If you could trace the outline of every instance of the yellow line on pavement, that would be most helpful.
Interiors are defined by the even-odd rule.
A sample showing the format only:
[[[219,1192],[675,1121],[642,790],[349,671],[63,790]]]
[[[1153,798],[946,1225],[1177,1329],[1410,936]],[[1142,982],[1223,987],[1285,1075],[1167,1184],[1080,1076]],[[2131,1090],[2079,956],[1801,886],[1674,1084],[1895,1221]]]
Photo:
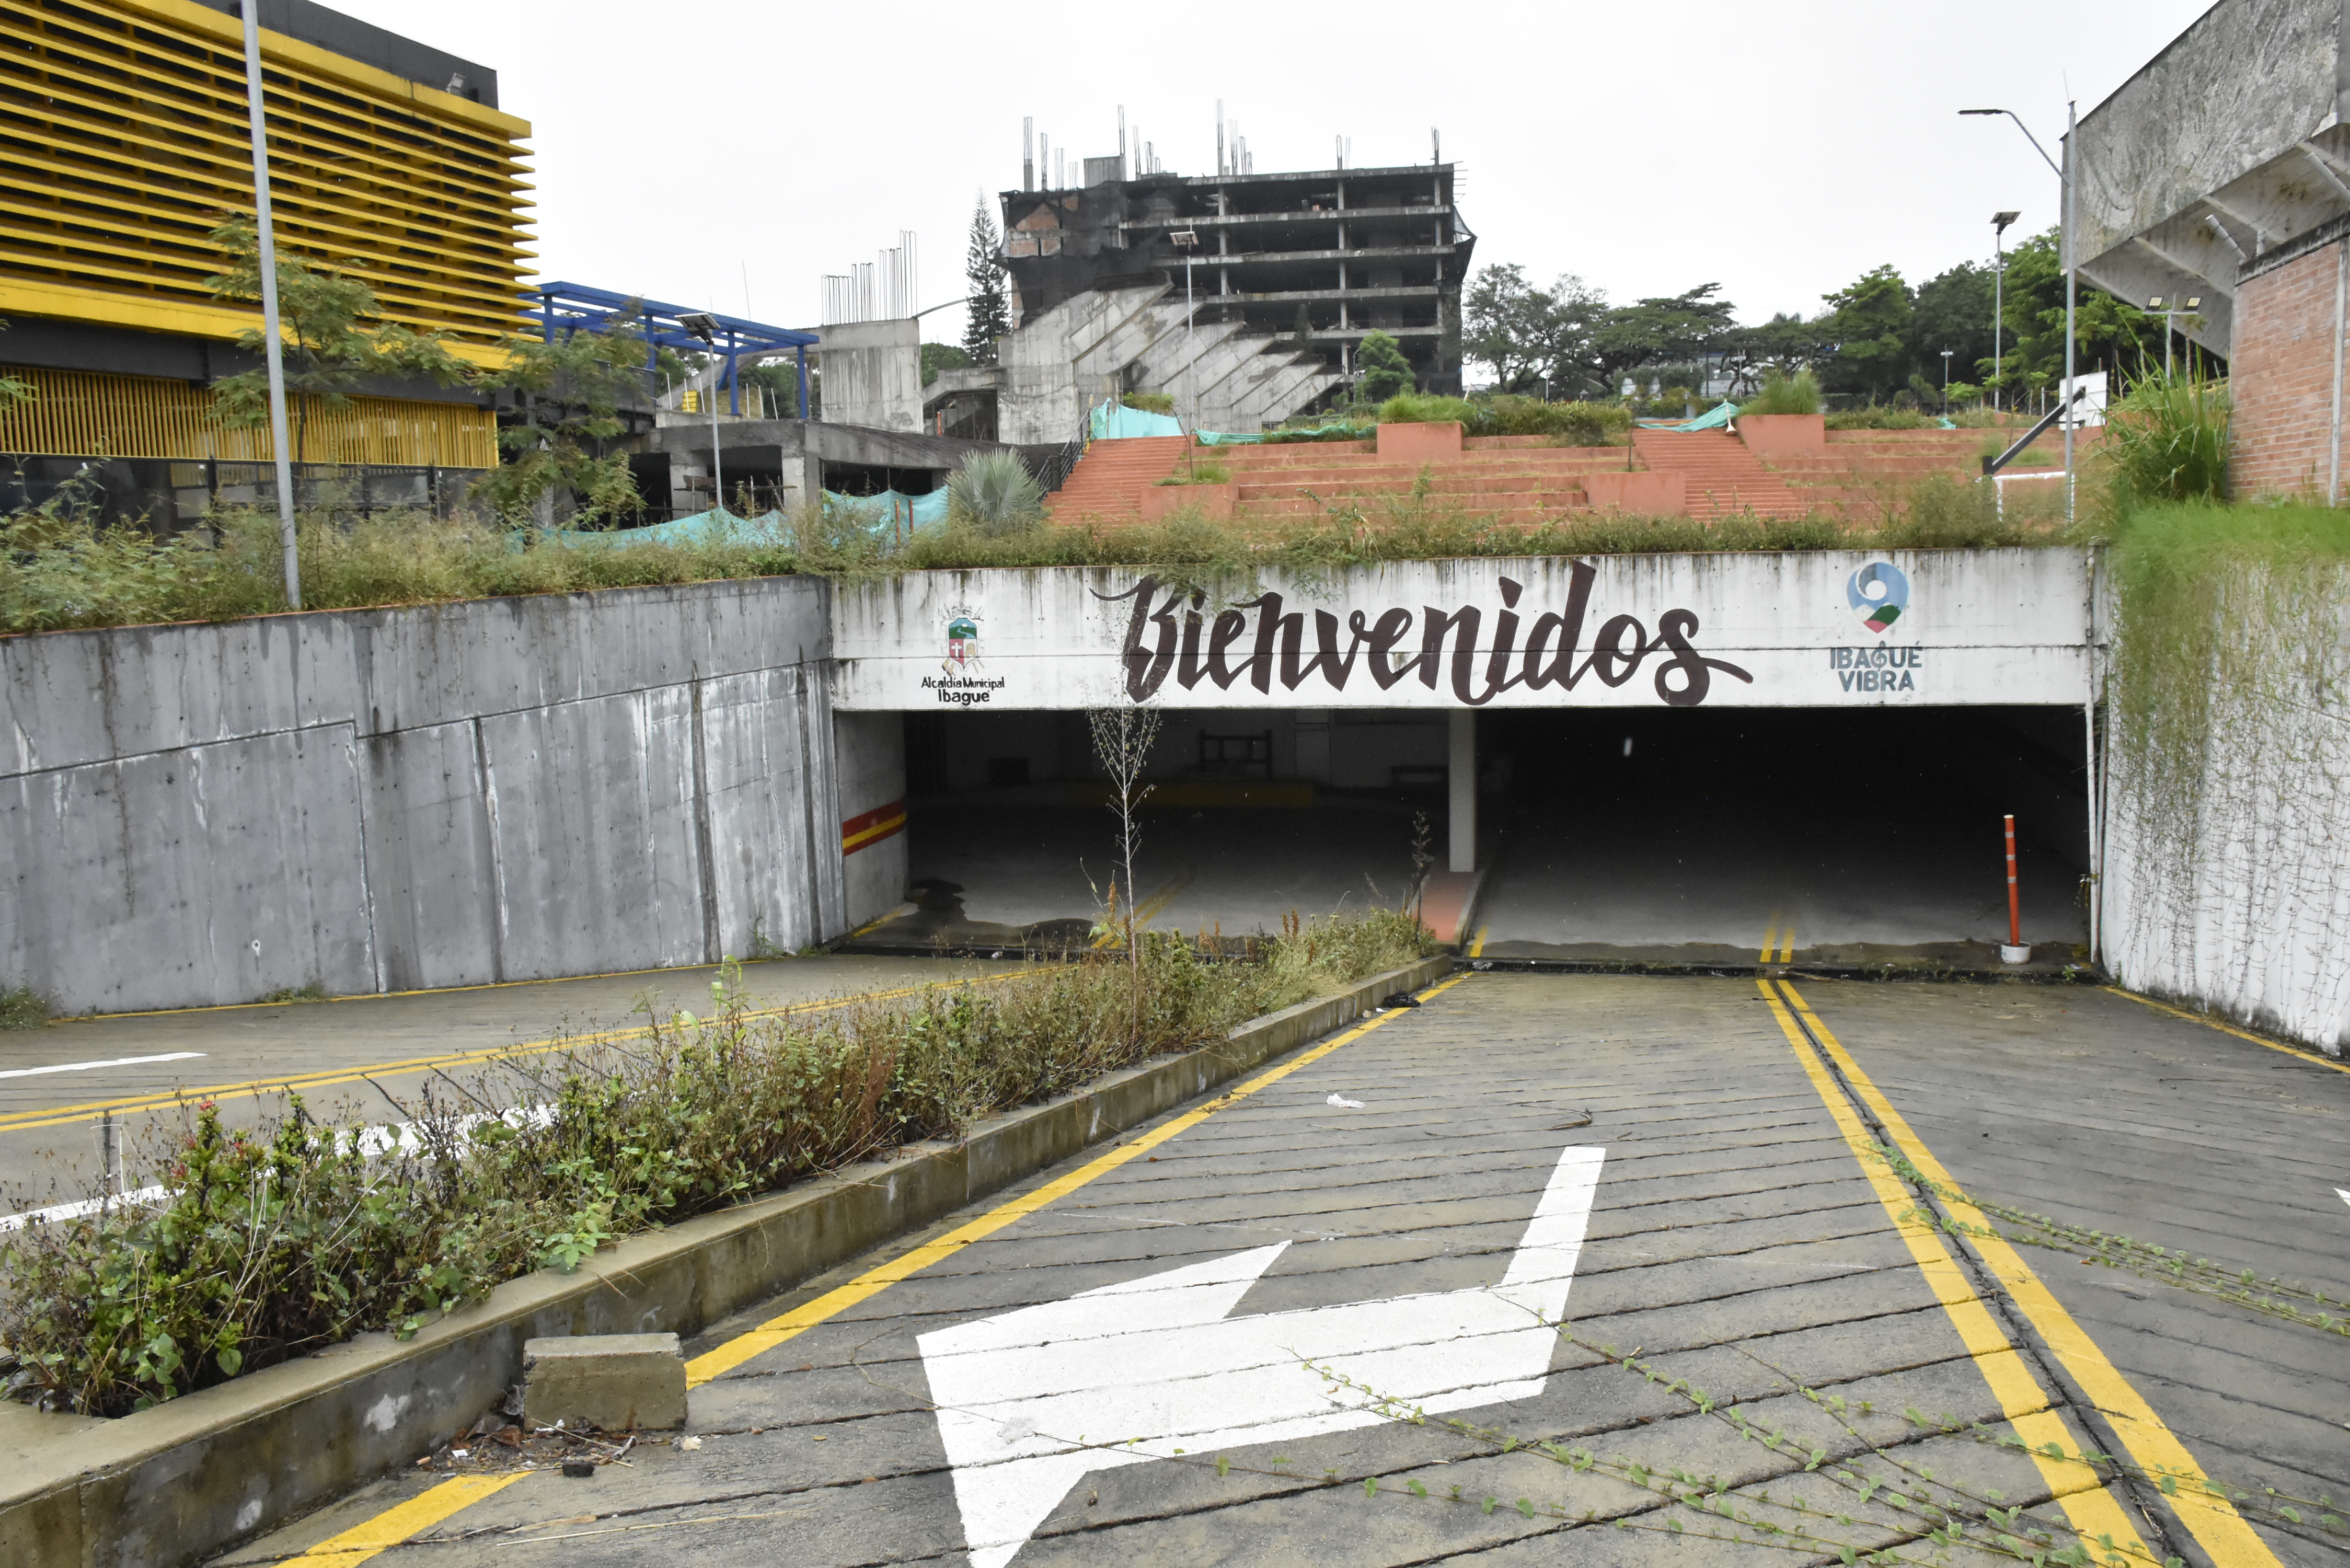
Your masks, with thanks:
[[[244,1081],[231,1084],[0,1115],[0,1133],[26,1130],[174,1107],[187,1102],[255,1096],[287,1091],[301,1092],[357,1083],[369,1077],[397,1075],[471,1064],[494,1064],[499,1059],[540,1054],[648,1036],[652,1026],[641,1025],[499,1046]],[[992,983],[1016,977],[1015,971],[749,1010],[743,1017],[760,1019],[899,998],[956,985]]]
[[[1391,1011],[1364,1022],[1057,1179],[1000,1206],[983,1217],[866,1272],[848,1282],[688,1362],[688,1387],[701,1386],[918,1272],[1134,1159],[1228,1107],[1336,1051],[1398,1015]],[[338,1568],[351,1568],[521,1477],[453,1479],[311,1549],[304,1557],[328,1556]],[[1419,992],[1422,998],[1436,995],[1470,977],[1463,972]]]
[[[1968,1238],[2006,1293],[2093,1403],[2111,1423],[2128,1457],[2150,1473],[2177,1477],[2178,1490],[2167,1499],[2218,1568],[2278,1568],[2278,1558],[2226,1499],[2207,1489],[2200,1466],[2149,1405],[2066,1311],[2012,1247],[1992,1232],[1988,1218],[1969,1204],[1947,1198],[1954,1220],[1970,1228]],[[1781,982],[1788,999],[1903,1154],[1928,1179],[1950,1189],[1958,1186],[1906,1121],[1790,983]]]
[[[1875,1143],[1769,980],[1758,979],[1757,985],[1815,1091],[1852,1147],[1887,1214],[2017,1434],[2032,1450],[2032,1458],[2076,1532],[2092,1545],[2107,1537],[2115,1549],[2149,1562],[2156,1560],[2095,1469],[2077,1460],[2057,1459],[2041,1451],[2052,1443],[2074,1453],[2081,1448],[2028,1366],[1930,1224],[1917,1217],[1919,1206],[1913,1195],[1881,1161],[1866,1157]]]
[[[1207,1119],[1347,1044],[1397,1015],[1388,1012],[1357,1025],[1093,1160],[1075,1171],[1014,1199],[936,1239],[921,1244],[835,1289],[691,1360],[687,1367],[689,1387],[700,1386],[901,1281],[1132,1161]],[[1469,978],[1465,973],[1440,981],[1419,994],[1432,996]]]
[[[1490,928],[1481,926],[1476,932],[1473,940],[1466,955],[1471,958],[1481,957]]]
[[[2190,1011],[2169,1005],[2117,986],[2108,985],[2101,989],[2178,1018],[2193,1022],[2251,1043],[2337,1072],[2350,1074],[2350,1065],[2260,1036]]]
[[[453,1478],[308,1549],[296,1561],[330,1564],[332,1568],[353,1568],[515,1481],[528,1471],[510,1475]]]

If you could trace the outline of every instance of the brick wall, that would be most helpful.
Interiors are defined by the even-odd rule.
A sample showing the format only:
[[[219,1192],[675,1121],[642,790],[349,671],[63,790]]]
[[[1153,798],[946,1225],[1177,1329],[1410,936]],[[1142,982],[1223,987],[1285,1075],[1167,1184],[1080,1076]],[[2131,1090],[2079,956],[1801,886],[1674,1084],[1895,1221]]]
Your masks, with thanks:
[[[2344,349],[2337,334],[2337,275],[2345,241],[2337,241],[2245,282],[2237,298],[2230,368],[2235,409],[2232,485],[2237,495],[2324,493],[2331,477],[2333,436],[2330,429],[2337,357]]]

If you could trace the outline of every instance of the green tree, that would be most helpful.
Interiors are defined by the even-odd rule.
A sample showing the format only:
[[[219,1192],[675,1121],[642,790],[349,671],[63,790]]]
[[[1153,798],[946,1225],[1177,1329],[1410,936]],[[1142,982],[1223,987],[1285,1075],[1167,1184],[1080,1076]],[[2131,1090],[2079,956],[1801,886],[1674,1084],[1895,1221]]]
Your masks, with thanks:
[[[1500,391],[1518,394],[1539,380],[1552,356],[1553,318],[1557,304],[1552,295],[1527,283],[1523,265],[1501,263],[1481,268],[1463,296],[1464,330],[1461,346],[1464,358],[1491,368]]]
[[[604,330],[570,332],[551,343],[526,337],[508,340],[506,363],[486,379],[490,386],[515,395],[515,414],[498,432],[504,461],[476,484],[471,494],[510,521],[553,522],[556,501],[568,498],[574,523],[594,524],[634,512],[640,504],[625,453],[612,451],[609,444],[626,430],[618,411],[622,404],[644,398],[645,340],[634,328],[616,323]]]
[[[1825,330],[1835,347],[1819,368],[1824,387],[1827,391],[1865,394],[1873,403],[1906,387],[1915,366],[1909,341],[1914,308],[1912,294],[1896,268],[1887,263],[1872,269],[1846,287],[1823,297],[1831,308]]]
[[[1993,277],[1990,268],[1962,262],[1918,286],[1915,298],[1909,338],[1918,369],[1931,381],[1939,403],[1943,372],[1941,354],[1946,348],[1952,353],[1948,368],[1955,400],[1960,400],[1958,390],[1963,385],[1970,394],[1991,358]]]
[[[472,380],[472,369],[450,350],[443,332],[419,333],[396,324],[363,325],[380,319],[380,304],[368,286],[331,267],[319,269],[303,258],[281,251],[276,259],[276,283],[281,327],[289,335],[284,365],[295,461],[304,461],[306,403],[300,393],[328,410],[347,407],[350,393],[371,382],[426,379],[449,387]],[[249,219],[238,213],[221,224],[208,237],[228,256],[228,265],[204,284],[219,298],[257,304],[262,296],[258,236]],[[218,380],[213,388],[219,417],[226,429],[265,427],[270,420],[266,370],[258,369]],[[266,353],[265,335],[257,326],[240,334],[238,347],[257,357]]]
[[[1623,372],[1646,364],[1692,359],[1716,352],[1734,327],[1732,304],[1714,296],[1721,286],[1710,282],[1674,296],[1649,297],[1607,310],[1596,324],[1590,337],[1590,359],[1601,381],[1611,389]]]
[[[1379,403],[1398,394],[1416,390],[1416,378],[1397,340],[1388,334],[1375,329],[1367,333],[1357,350],[1356,361],[1357,374],[1357,395],[1359,401]]]
[[[2064,361],[2064,279],[2056,229],[2024,240],[2009,252],[2004,288],[2005,343],[1997,373],[2012,394],[2054,388],[2062,380]],[[2160,362],[2162,318],[2151,317],[2083,280],[2076,291],[2076,366],[2085,375],[2099,369],[2126,373],[2147,361]]]
[[[1809,368],[1826,352],[1821,323],[1807,321],[1796,314],[1776,313],[1768,322],[1726,331],[1721,341],[1724,369],[1732,378],[1733,390],[1754,391],[1768,378],[1789,379]]]
[[[983,196],[975,202],[966,257],[967,321],[962,346],[973,365],[991,366],[996,363],[996,340],[1011,331],[999,235]]]
[[[927,386],[933,382],[942,370],[970,368],[974,362],[968,349],[952,345],[925,342],[920,346],[920,366],[922,383]]]

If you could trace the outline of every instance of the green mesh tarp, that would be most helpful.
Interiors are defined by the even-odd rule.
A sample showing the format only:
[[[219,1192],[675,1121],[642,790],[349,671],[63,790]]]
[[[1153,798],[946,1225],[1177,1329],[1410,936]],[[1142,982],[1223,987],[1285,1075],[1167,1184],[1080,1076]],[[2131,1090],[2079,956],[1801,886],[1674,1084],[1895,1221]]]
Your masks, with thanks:
[[[1642,429],[1691,431],[1727,428],[1731,419],[1738,411],[1736,404],[1724,400],[1704,415],[1684,421],[1668,421],[1646,419],[1636,421]]]
[[[1093,409],[1090,431],[1093,439],[1126,439],[1129,438],[1179,436],[1184,433],[1180,421],[1175,417],[1106,402]]]
[[[944,520],[949,492],[943,486],[929,493],[912,494],[888,490],[868,496],[854,496],[826,491],[826,505],[829,512],[844,507],[864,507],[872,509],[879,525],[895,522],[917,527]]]
[[[604,530],[538,530],[540,540],[570,547],[624,547],[646,544],[674,545],[786,542],[785,518],[778,510],[746,518],[716,509],[643,527]]]

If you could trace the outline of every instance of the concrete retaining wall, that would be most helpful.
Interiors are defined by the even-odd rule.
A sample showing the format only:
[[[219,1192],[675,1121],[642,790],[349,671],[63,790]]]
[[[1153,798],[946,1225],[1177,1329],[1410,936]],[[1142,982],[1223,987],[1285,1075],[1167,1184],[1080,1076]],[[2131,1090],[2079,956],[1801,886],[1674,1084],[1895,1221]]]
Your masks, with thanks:
[[[852,930],[878,919],[903,901],[909,876],[909,839],[905,825],[907,791],[903,715],[894,712],[834,713],[834,730],[842,826],[846,924]]]
[[[2182,770],[2192,784],[2181,791],[2175,777],[2137,777],[2119,743],[2108,744],[2115,770],[2106,796],[2103,941],[2108,968],[2126,987],[2188,1002],[2340,1054],[2350,1041],[2350,573],[2334,572],[2325,585],[2305,586],[2297,600],[2280,605],[2261,584],[2241,579],[2229,587],[2230,638],[2215,673],[2203,753]]]
[[[0,983],[31,983],[63,1011],[118,1011],[243,1002],[306,983],[347,994],[703,962],[765,942],[790,950],[846,929],[831,724],[828,585],[814,578],[775,579],[0,639]]]
[[[1081,1093],[990,1119],[959,1145],[917,1147],[898,1159],[854,1167],[783,1193],[619,1243],[568,1276],[540,1272],[496,1288],[486,1302],[429,1326],[405,1344],[377,1334],[109,1423],[0,1405],[0,1454],[13,1460],[0,1482],[0,1568],[165,1568],[201,1561],[403,1466],[488,1408],[521,1374],[523,1344],[540,1335],[699,1331],[702,1326],[1163,1113],[1359,1017],[1391,992],[1428,985],[1451,966],[1436,958],[1249,1023],[1218,1045],[1110,1075]]]

